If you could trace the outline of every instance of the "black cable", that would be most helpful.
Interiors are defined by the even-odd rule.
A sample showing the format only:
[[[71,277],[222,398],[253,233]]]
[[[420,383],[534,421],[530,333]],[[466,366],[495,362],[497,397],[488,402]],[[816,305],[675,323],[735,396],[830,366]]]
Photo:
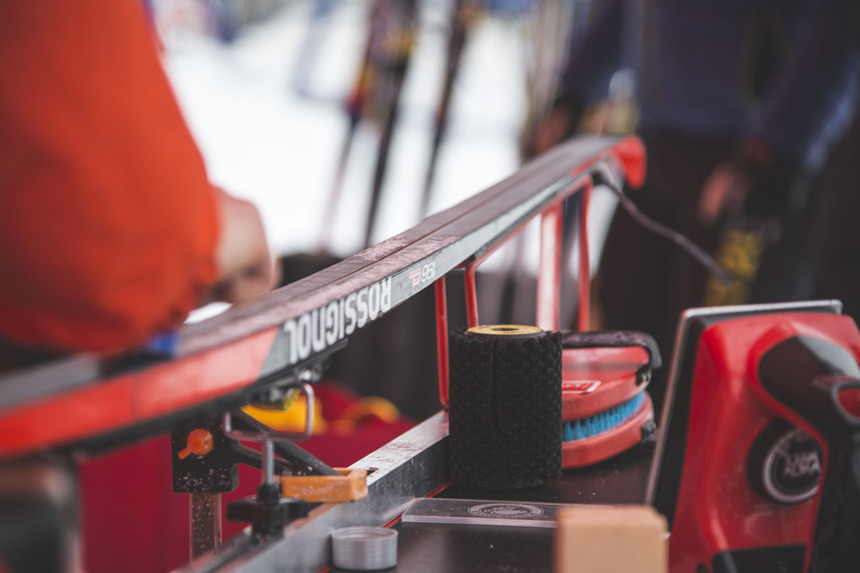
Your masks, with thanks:
[[[680,233],[660,224],[641,212],[633,201],[616,185],[607,178],[598,173],[595,177],[595,184],[602,184],[609,188],[617,197],[620,203],[632,218],[644,228],[671,241],[683,249],[695,259],[710,273],[726,287],[735,282],[717,263],[714,258],[705,252],[689,239]]]

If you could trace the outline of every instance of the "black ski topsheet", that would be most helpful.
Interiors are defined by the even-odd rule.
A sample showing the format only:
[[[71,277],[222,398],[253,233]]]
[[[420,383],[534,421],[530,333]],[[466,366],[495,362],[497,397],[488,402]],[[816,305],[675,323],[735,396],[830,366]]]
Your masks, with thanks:
[[[581,137],[557,147],[529,163],[508,178],[457,205],[427,218],[412,228],[328,268],[202,322],[180,327],[174,355],[157,359],[134,352],[112,357],[78,356],[0,376],[0,457],[7,457],[90,438],[159,419],[198,415],[201,407],[225,410],[273,380],[295,378],[344,343],[345,339],[473,257],[478,256],[592,174],[605,169],[637,186],[643,178],[644,150],[637,138]]]

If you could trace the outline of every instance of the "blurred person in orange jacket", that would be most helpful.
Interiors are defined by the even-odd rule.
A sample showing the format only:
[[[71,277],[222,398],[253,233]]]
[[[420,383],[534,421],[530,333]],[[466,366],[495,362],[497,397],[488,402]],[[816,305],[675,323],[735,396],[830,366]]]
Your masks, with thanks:
[[[273,266],[259,213],[253,205],[213,187],[163,71],[141,1],[134,0],[31,0],[0,3],[0,368],[16,366],[45,355],[84,350],[106,352],[142,345],[154,334],[180,324],[195,305],[212,300],[244,301],[271,287]],[[0,466],[0,571],[65,571],[79,568],[74,468],[60,460],[38,458]]]
[[[154,334],[179,324],[196,304],[212,300],[243,301],[271,287],[272,263],[260,217],[254,205],[224,193],[209,183],[203,161],[182,116],[159,59],[141,2],[130,0],[30,0],[0,3],[0,339],[8,355],[25,354],[31,349],[54,351],[111,351],[141,344]]]

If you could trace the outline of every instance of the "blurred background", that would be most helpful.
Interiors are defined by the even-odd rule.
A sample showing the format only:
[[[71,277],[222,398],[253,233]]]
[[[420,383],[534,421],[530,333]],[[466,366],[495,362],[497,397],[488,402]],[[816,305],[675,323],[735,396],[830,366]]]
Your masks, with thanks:
[[[446,76],[453,81],[444,134],[439,150],[427,208],[430,213],[454,204],[511,174],[520,164],[519,144],[529,111],[529,70],[535,67],[538,15],[537,4],[526,0],[432,0],[389,2],[382,0],[152,0],[151,9],[164,50],[164,61],[186,117],[202,150],[213,182],[261,206],[272,248],[280,254],[313,251],[322,245],[338,256],[348,256],[364,248],[366,225],[381,137],[387,128],[392,131],[387,164],[379,185],[379,206],[369,240],[374,244],[412,226],[418,221]],[[350,127],[356,93],[371,33],[389,43],[396,34],[408,36],[399,47],[383,46],[371,54],[378,84],[403,82],[399,95],[387,85],[365,90],[363,109],[354,131]],[[472,3],[456,71],[447,75],[451,38],[458,24],[456,10]],[[540,63],[546,76],[556,73],[561,46],[552,46],[551,62]],[[589,1],[557,1],[558,10],[587,10]],[[328,208],[340,167],[345,171],[334,211]],[[385,3],[390,21],[379,23],[373,11]],[[391,7],[411,3],[415,12],[406,15]],[[384,125],[391,108],[397,108],[392,127]],[[348,156],[342,157],[347,138],[353,138]],[[403,71],[389,63],[400,58]],[[569,32],[558,22],[556,34]]]

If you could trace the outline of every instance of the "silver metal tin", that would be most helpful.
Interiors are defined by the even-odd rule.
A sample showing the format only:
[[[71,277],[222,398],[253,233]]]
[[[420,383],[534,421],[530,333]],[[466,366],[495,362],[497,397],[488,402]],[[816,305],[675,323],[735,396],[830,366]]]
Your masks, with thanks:
[[[332,557],[334,566],[343,569],[362,571],[371,571],[391,568],[396,566],[397,560],[397,530],[378,527],[348,527],[335,530],[332,534]]]

